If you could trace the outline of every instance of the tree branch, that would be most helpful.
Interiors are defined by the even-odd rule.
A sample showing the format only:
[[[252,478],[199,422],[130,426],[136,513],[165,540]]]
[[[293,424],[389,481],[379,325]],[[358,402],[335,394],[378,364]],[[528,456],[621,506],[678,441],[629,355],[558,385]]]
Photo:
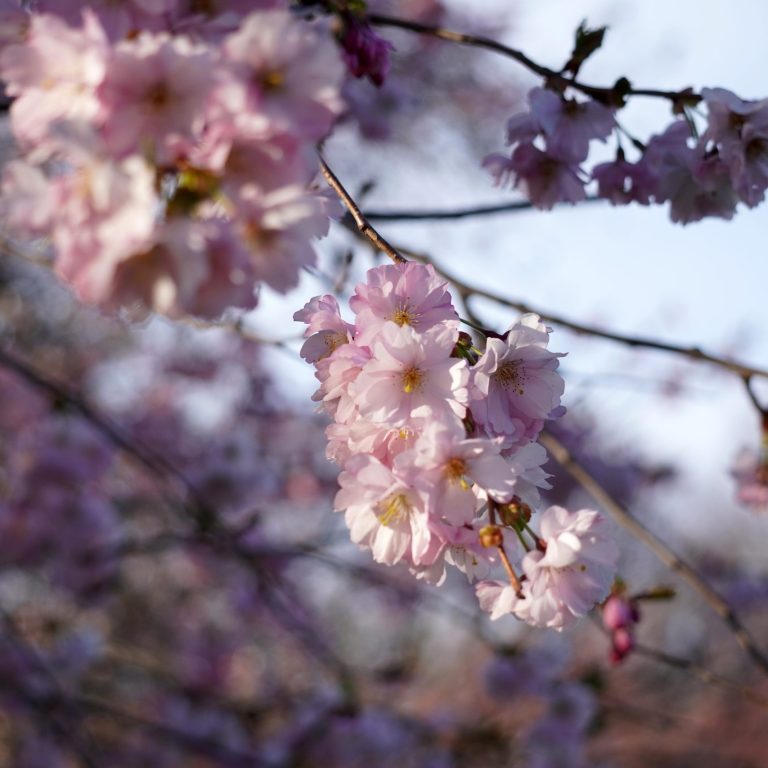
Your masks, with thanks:
[[[369,222],[356,203],[321,156],[319,160],[322,173],[326,180],[339,197],[351,216],[360,233],[374,244],[378,249],[387,254],[394,263],[403,263],[407,260],[400,255],[396,249],[383,238]]]
[[[723,621],[753,661],[764,673],[768,674],[768,657],[757,646],[753,638],[729,605],[703,578],[695,569],[683,560],[641,523],[629,514],[573,456],[567,448],[552,433],[544,432],[540,435],[539,440],[562,468],[576,480],[593,498],[597,503],[636,538],[644,544],[668,567],[679,574],[707,603]]]
[[[389,221],[402,222],[436,220],[456,220],[474,217],[530,210],[536,208],[529,200],[520,200],[509,203],[496,204],[449,210],[424,210],[420,211],[402,210],[366,210],[363,215],[370,221]],[[592,196],[585,199],[579,204],[599,202],[607,202],[606,199]]]
[[[462,33],[440,27],[378,14],[369,14],[366,19],[374,26],[397,28],[468,46],[489,50],[514,60],[533,73],[562,88],[570,87],[603,103],[620,106],[625,96],[642,96],[665,99],[677,104],[696,105],[702,98],[690,89],[675,91],[655,89],[640,89],[629,86],[619,87],[619,83],[610,87],[602,87],[586,84],[535,62],[521,51],[505,45],[488,37]]]
[[[465,299],[476,296],[490,300],[523,313],[534,313],[540,316],[543,320],[568,329],[578,334],[587,335],[624,344],[631,347],[649,349],[677,354],[698,362],[706,362],[737,374],[743,378],[756,376],[768,378],[768,369],[753,367],[741,362],[711,354],[695,346],[686,346],[649,338],[619,333],[583,323],[540,310],[523,301],[508,298],[492,291],[467,284],[454,274],[435,264],[426,256],[401,248],[401,251],[419,260],[431,263],[439,274],[455,286],[460,295]]]

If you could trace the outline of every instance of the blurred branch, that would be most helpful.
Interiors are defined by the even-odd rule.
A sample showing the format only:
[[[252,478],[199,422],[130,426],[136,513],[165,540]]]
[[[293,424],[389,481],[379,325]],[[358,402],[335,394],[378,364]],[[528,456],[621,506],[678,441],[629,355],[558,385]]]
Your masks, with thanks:
[[[652,551],[668,567],[679,574],[706,602],[723,621],[752,660],[764,673],[768,674],[768,657],[757,646],[751,635],[730,606],[704,579],[696,570],[681,558],[653,533],[627,512],[573,456],[569,450],[558,439],[548,432],[542,432],[539,440],[566,472],[572,476],[615,520]]]
[[[726,690],[730,690],[736,693],[762,708],[768,709],[768,696],[756,691],[715,673],[703,666],[693,661],[670,654],[638,643],[633,649],[632,653],[657,661],[666,665],[692,674],[703,682]]]
[[[124,434],[119,427],[100,414],[77,393],[73,392],[68,386],[43,374],[24,361],[0,347],[0,366],[15,373],[25,381],[48,395],[52,401],[65,405],[78,413],[109,441],[147,471],[157,480],[163,482],[172,478],[181,484],[195,503],[191,508],[184,502],[184,507],[190,511],[202,529],[209,528],[211,521],[210,511],[192,483],[186,478],[184,474],[162,456],[141,445]],[[173,506],[176,501],[170,501]]]
[[[13,646],[16,653],[33,667],[47,682],[49,690],[41,690],[38,682],[37,689],[38,696],[34,696],[27,690],[21,691],[19,686],[9,685],[9,692],[19,696],[29,707],[37,712],[44,726],[51,729],[61,740],[69,744],[87,768],[98,768],[98,764],[93,755],[93,745],[85,732],[72,730],[71,723],[73,719],[79,721],[83,716],[79,704],[70,697],[58,678],[35,648],[24,640],[16,625],[14,618],[4,608],[0,608],[0,624],[2,634]],[[5,682],[0,681],[0,689]],[[55,715],[62,715],[61,719]]]
[[[633,88],[625,78],[620,78],[612,87],[602,87],[586,84],[540,64],[531,59],[523,52],[486,37],[458,32],[441,27],[378,14],[370,14],[366,18],[374,26],[397,28],[468,46],[489,50],[514,60],[530,71],[542,77],[549,83],[561,88],[570,87],[601,102],[615,106],[622,106],[624,97],[633,96],[644,96],[669,100],[676,106],[697,104],[702,98],[690,89],[679,91]]]
[[[747,374],[742,377],[748,397],[760,416],[764,429],[768,430],[768,407],[763,406],[756,394],[753,387],[752,378],[753,374]]]

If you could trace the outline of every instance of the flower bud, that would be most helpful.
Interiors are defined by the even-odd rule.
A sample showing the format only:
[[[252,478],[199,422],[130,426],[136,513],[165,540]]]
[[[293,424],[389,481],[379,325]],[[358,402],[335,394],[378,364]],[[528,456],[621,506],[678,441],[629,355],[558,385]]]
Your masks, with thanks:
[[[485,548],[497,547],[503,545],[503,537],[501,529],[495,525],[488,525],[481,528],[478,534],[481,545]]]

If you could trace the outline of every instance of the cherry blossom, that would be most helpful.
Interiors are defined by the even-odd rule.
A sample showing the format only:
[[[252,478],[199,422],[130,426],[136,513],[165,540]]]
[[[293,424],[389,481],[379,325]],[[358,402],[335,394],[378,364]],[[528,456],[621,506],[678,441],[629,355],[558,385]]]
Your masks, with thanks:
[[[522,568],[527,580],[523,583],[523,599],[515,605],[514,612],[517,617],[533,625],[561,629],[584,615],[607,595],[613,578],[618,554],[615,543],[606,535],[604,521],[597,512],[590,510],[571,512],[555,505],[542,512],[539,523],[545,551],[538,549],[527,553],[523,558]]]

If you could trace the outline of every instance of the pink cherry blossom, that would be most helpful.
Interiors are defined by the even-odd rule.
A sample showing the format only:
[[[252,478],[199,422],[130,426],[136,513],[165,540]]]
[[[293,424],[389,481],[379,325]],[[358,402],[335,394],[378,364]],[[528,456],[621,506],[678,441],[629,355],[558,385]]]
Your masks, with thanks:
[[[450,329],[437,328],[420,335],[408,326],[399,326],[389,321],[382,328],[372,347],[373,357],[365,366],[352,387],[361,414],[374,421],[387,422],[392,425],[405,423],[412,418],[464,418],[468,399],[467,385],[469,374],[465,361],[450,357],[454,344],[454,332]]]
[[[253,270],[247,254],[233,234],[230,222],[222,218],[200,219],[175,218],[166,222],[156,231],[153,245],[147,250],[121,262],[116,269],[110,304],[114,306],[137,306],[172,316],[193,314],[203,317],[218,318],[229,306],[248,310],[256,305],[256,297]]]
[[[245,18],[237,31],[226,38],[223,48],[225,59],[230,63],[234,77],[231,83],[228,99],[235,122],[244,135],[267,137],[273,133],[291,132],[307,140],[316,140],[325,136],[342,108],[339,92],[344,70],[339,54],[330,38],[319,33],[284,10],[256,12]]]
[[[472,370],[471,395],[471,410],[476,421],[489,435],[503,437],[508,445],[519,445],[536,438],[545,420],[559,414],[560,400],[565,385],[557,371],[559,354],[547,350],[549,331],[536,314],[526,314],[510,329],[505,340],[489,338],[484,353]]]
[[[605,522],[596,511],[588,510],[570,512],[562,507],[552,506],[540,514],[540,535],[544,542],[544,552],[538,549],[527,553],[523,558],[522,566],[526,579],[523,583],[523,598],[515,607],[515,616],[533,625],[560,629],[587,613],[594,605],[605,598],[613,580],[618,553],[615,545],[604,530]]]
[[[610,200],[613,205],[622,205],[634,202],[644,205],[649,205],[654,191],[655,176],[646,165],[638,163],[631,163],[620,157],[614,161],[598,164],[592,170],[592,178],[598,182],[598,196]]]
[[[339,306],[337,300],[331,294],[311,299],[304,307],[293,315],[294,320],[304,322],[308,325],[305,335],[308,337],[300,352],[302,358],[309,362],[313,363],[330,355],[339,346],[351,341],[354,328],[341,318]]]
[[[329,228],[329,213],[335,210],[335,203],[325,194],[308,192],[303,185],[295,184],[267,191],[253,185],[243,187],[234,202],[233,218],[238,232],[248,250],[257,279],[266,283],[276,291],[284,293],[298,285],[300,268],[314,265],[317,256],[311,243],[312,238],[324,236]]]
[[[640,163],[656,177],[654,196],[657,202],[670,201],[670,214],[673,221],[685,224],[709,216],[714,216],[729,219],[733,216],[737,201],[727,166],[717,155],[705,155],[701,145],[695,148],[690,145],[691,129],[685,121],[678,120],[672,123],[663,134],[652,137]]]
[[[428,524],[428,517],[422,497],[416,489],[373,457],[360,455],[351,458],[339,478],[341,489],[336,495],[335,509],[345,512],[345,518],[353,542],[371,549],[375,561],[393,565],[405,558],[417,566],[428,551],[432,537]]]
[[[515,496],[522,501],[532,507],[538,506],[540,499],[539,490],[547,490],[552,487],[548,480],[552,476],[541,467],[550,460],[546,450],[540,443],[530,442],[520,447],[502,452],[515,474]]]
[[[353,343],[345,344],[333,351],[330,355],[319,360],[317,364],[316,377],[321,381],[321,387],[313,396],[313,400],[322,402],[323,409],[343,424],[358,416],[357,398],[353,386],[364,367],[371,359],[371,351],[366,347],[360,347]]]
[[[214,84],[212,53],[207,49],[184,38],[142,33],[137,38],[119,43],[110,58],[106,75],[98,90],[98,95],[104,111],[104,135],[109,148],[118,155],[152,147],[160,164],[168,161],[168,143],[171,138],[184,139],[191,143],[200,135],[204,124],[206,103]]]
[[[370,344],[386,322],[393,322],[400,326],[409,326],[420,334],[438,325],[445,328],[458,328],[458,319],[445,280],[439,277],[432,266],[409,262],[405,264],[386,265],[368,272],[366,283],[357,285],[354,293],[350,300],[350,307],[356,315],[356,341],[361,344]]]
[[[529,142],[517,145],[510,158],[504,155],[492,154],[484,159],[483,166],[489,170],[495,178],[496,186],[503,186],[509,183],[516,187],[522,186],[525,195],[535,207],[549,211],[556,203],[563,202],[575,203],[585,199],[584,183],[580,176],[581,170],[574,162],[564,160],[539,149]]]
[[[478,581],[474,588],[481,609],[490,614],[491,620],[495,621],[503,616],[515,612],[520,600],[511,584],[492,580]]]
[[[87,9],[83,12],[83,24],[81,28],[70,27],[63,20],[51,15],[34,15],[31,20],[29,33],[24,43],[8,46],[0,56],[0,78],[6,82],[6,94],[15,98],[11,108],[11,121],[15,137],[26,147],[33,147],[42,143],[54,122],[60,120],[93,121],[98,115],[100,107],[95,91],[106,72],[107,40],[96,16]]]
[[[428,492],[431,512],[437,517],[443,518],[455,525],[470,523],[476,516],[478,499],[473,489],[474,482],[495,501],[508,502],[515,495],[517,478],[514,468],[501,457],[499,441],[487,439],[466,439],[464,428],[459,422],[432,421],[426,424],[412,451],[399,456],[396,465],[407,463],[419,469],[417,484]]]
[[[610,109],[593,100],[584,102],[563,98],[551,90],[544,88],[533,88],[528,95],[531,111],[546,137],[547,153],[570,163],[579,163],[586,159],[589,152],[589,142],[594,139],[605,140],[615,128],[615,120]]]
[[[119,263],[142,252],[150,245],[158,209],[158,201],[154,185],[154,174],[144,160],[137,156],[131,156],[118,163],[95,159],[72,174],[55,179],[54,190],[57,201],[53,238],[57,254],[55,267],[61,276],[72,283],[77,293],[83,300],[96,303],[106,301],[112,291],[112,280]]]

